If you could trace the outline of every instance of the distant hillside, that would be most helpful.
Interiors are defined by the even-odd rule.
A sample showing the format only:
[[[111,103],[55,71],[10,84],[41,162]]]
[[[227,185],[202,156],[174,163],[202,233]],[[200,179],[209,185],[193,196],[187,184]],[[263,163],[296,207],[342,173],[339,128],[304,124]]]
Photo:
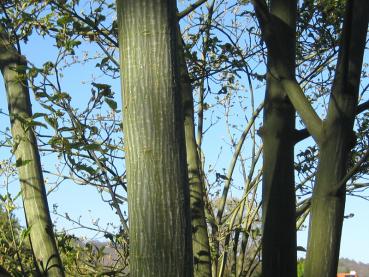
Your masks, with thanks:
[[[345,258],[341,258],[339,261],[338,273],[339,272],[349,272],[352,270],[356,271],[359,277],[369,277],[369,264],[367,264],[359,262]]]

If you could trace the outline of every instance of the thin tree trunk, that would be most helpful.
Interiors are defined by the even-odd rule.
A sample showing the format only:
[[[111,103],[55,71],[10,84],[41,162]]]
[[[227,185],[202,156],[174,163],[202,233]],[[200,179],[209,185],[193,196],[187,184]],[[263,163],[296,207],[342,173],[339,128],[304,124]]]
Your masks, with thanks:
[[[192,276],[191,216],[189,206],[189,194],[183,125],[183,117],[180,97],[177,64],[176,2],[172,0],[168,1],[154,0],[118,0],[117,6],[123,103],[123,122],[125,141],[128,189],[130,237],[130,276],[138,277],[145,276]]]
[[[369,14],[369,2],[365,0],[348,1],[345,22],[337,65],[335,78],[329,103],[328,115],[323,127],[324,138],[320,144],[319,163],[317,173],[317,179],[314,189],[311,208],[308,248],[304,276],[310,277],[317,276],[323,276],[332,277],[336,276],[338,263],[341,235],[345,204],[345,184],[339,186],[348,169],[348,162],[350,158],[350,152],[355,143],[355,135],[353,131],[353,126],[356,113],[362,64],[365,47]]]
[[[192,88],[185,60],[182,41],[180,35],[178,41],[179,69],[180,74],[181,94],[184,116],[184,126],[186,147],[188,175],[190,191],[190,202],[192,221],[191,219],[192,231],[192,243],[194,259],[194,277],[211,276],[211,259],[208,232],[205,214],[204,206],[205,189],[202,182],[201,169],[201,164],[195,136],[194,115]],[[180,34],[178,25],[178,34]]]
[[[296,276],[296,228],[294,175],[294,140],[293,136],[295,125],[295,111],[285,92],[278,78],[279,74],[279,63],[283,62],[290,75],[295,75],[295,49],[296,1],[286,0],[271,0],[270,12],[278,31],[278,38],[268,48],[268,60],[267,87],[265,99],[264,118],[263,127],[261,132],[264,146],[263,159],[263,211],[262,263],[263,276]]]
[[[21,186],[23,203],[27,222],[27,227],[30,228],[30,241],[37,268],[40,274],[48,276],[64,276],[62,265],[57,248],[50,216],[39,154],[37,144],[32,125],[32,114],[25,69],[26,63],[23,57],[21,57],[9,40],[2,26],[0,28],[0,65],[6,88],[11,125],[11,130],[13,138],[16,161]]]
[[[313,191],[307,256],[304,275],[308,277],[323,276],[332,277],[336,276],[339,252],[345,200],[345,183],[341,184],[347,171],[350,151],[354,144],[353,124],[357,108],[358,93],[363,56],[368,25],[369,2],[365,0],[353,0],[347,2],[347,13],[344,23],[344,28],[339,53],[334,83],[331,93],[327,118],[323,122],[311,105],[293,76],[289,74],[283,60],[279,63],[280,71],[278,76],[288,96],[295,108],[302,118],[309,132],[320,147],[317,180]],[[275,25],[267,10],[264,0],[253,0],[263,32],[264,39],[268,45],[273,45],[277,39]]]

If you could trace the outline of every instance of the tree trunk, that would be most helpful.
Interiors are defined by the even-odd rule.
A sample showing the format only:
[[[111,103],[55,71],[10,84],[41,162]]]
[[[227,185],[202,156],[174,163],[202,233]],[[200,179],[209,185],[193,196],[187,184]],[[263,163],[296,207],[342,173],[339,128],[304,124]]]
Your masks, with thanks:
[[[130,241],[130,275],[135,277],[148,276],[192,276],[191,216],[189,206],[189,195],[183,125],[183,116],[180,95],[177,63],[176,2],[172,0],[168,1],[152,0],[127,0],[117,2],[117,6],[123,103],[123,123],[125,139],[126,163],[128,186]]]
[[[28,228],[30,228],[30,241],[37,268],[40,274],[48,276],[64,276],[62,265],[57,248],[53,232],[52,222],[50,216],[39,154],[36,140],[32,125],[32,114],[25,69],[26,63],[10,42],[2,27],[0,27],[0,65],[6,88],[11,125],[11,129],[14,145],[14,149],[22,193],[23,202],[26,218]]]
[[[263,127],[261,133],[264,147],[263,158],[263,182],[262,186],[263,212],[262,262],[263,276],[296,276],[296,230],[295,207],[294,168],[294,139],[293,135],[295,126],[295,111],[278,79],[279,73],[279,63],[283,62],[290,75],[295,76],[295,49],[296,1],[284,0],[271,0],[270,13],[274,20],[278,31],[278,36],[274,43],[268,47],[268,60],[267,87],[265,99],[264,118]]]
[[[308,248],[304,276],[310,277],[317,276],[323,276],[332,277],[336,276],[339,254],[341,234],[345,204],[345,184],[340,184],[348,169],[348,162],[350,158],[350,152],[355,142],[355,135],[353,131],[353,127],[357,105],[361,72],[363,57],[365,46],[369,14],[369,2],[365,0],[348,1],[346,15],[335,77],[330,98],[327,118],[323,126],[324,138],[320,145],[320,156],[317,174],[317,180],[314,188],[311,209]]]
[[[186,147],[188,175],[190,192],[190,198],[192,234],[192,242],[194,261],[194,277],[211,276],[211,259],[208,232],[205,214],[204,205],[205,189],[202,181],[201,170],[201,164],[195,135],[193,97],[191,84],[184,55],[184,50],[180,35],[178,41],[179,68],[180,76],[181,94],[184,116],[184,126]],[[178,25],[178,34],[180,34],[179,29]]]

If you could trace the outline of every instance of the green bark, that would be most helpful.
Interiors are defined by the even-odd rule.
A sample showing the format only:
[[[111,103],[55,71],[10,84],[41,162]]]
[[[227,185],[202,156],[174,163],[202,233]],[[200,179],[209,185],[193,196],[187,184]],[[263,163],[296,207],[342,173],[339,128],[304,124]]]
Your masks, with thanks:
[[[369,2],[365,0],[348,1],[346,15],[335,77],[330,98],[327,118],[323,127],[324,136],[320,145],[319,162],[317,173],[317,180],[314,188],[311,209],[308,248],[304,276],[310,277],[315,276],[323,276],[332,277],[336,276],[339,254],[342,225],[344,216],[345,198],[345,185],[338,187],[348,170],[348,162],[350,158],[350,152],[355,142],[355,136],[353,132],[353,127],[357,106],[361,71],[366,40],[369,14]]]
[[[47,200],[39,153],[35,136],[31,123],[32,114],[28,88],[25,76],[25,69],[26,63],[10,42],[1,26],[0,41],[0,65],[3,76],[6,89],[11,125],[11,129],[14,145],[14,152],[21,186],[23,203],[27,222],[27,227],[30,228],[30,240],[32,249],[36,263],[37,269],[40,273],[49,276],[64,276],[62,265],[56,245]]]
[[[186,149],[188,176],[190,192],[191,221],[192,229],[192,244],[194,260],[194,277],[211,276],[211,259],[208,232],[205,214],[204,205],[205,189],[202,181],[201,170],[201,165],[195,134],[193,101],[192,88],[184,56],[184,51],[181,39],[179,37],[179,59],[178,57],[180,77],[181,94],[184,116],[184,125]]]
[[[275,30],[278,34],[273,44],[268,44],[268,61],[267,86],[265,99],[264,118],[263,127],[261,132],[264,146],[263,159],[263,182],[262,186],[263,212],[262,262],[263,276],[296,276],[296,237],[295,204],[294,173],[294,144],[295,112],[278,77],[280,73],[279,63],[283,62],[286,70],[291,77],[295,75],[295,49],[296,1],[284,0],[271,0],[270,14]]]
[[[156,0],[119,0],[117,6],[123,103],[123,122],[125,142],[128,189],[130,240],[130,276],[193,276],[191,233],[191,216],[189,206],[189,194],[183,125],[183,117],[180,95],[177,63],[176,2]]]

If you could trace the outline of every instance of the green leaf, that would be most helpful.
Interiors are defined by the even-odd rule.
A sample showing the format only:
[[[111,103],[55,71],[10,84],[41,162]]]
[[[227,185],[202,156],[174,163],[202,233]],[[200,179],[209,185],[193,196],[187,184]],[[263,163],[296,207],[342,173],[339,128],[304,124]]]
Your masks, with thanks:
[[[72,48],[80,45],[81,43],[81,41],[75,40],[69,42],[69,46]]]
[[[94,143],[90,143],[92,144],[85,145],[83,148],[86,150],[90,150],[95,151],[95,150],[97,151],[101,150],[100,144]]]
[[[24,229],[21,231],[19,245],[23,245],[22,244],[25,238],[27,238],[29,236],[31,229],[32,226],[27,227],[29,228]]]
[[[78,163],[80,164],[76,164],[76,166],[75,166],[77,170],[83,170],[92,175],[96,174],[96,170],[94,169],[90,166],[88,166],[84,164]]]
[[[48,142],[49,145],[54,148],[55,147],[59,145],[62,145],[62,139],[58,136],[53,136]]]
[[[33,160],[22,160],[22,158],[18,158],[16,161],[16,167],[20,167],[26,165],[32,161]]]
[[[28,131],[30,127],[31,128],[37,126],[42,126],[40,127],[49,128],[44,123],[33,120],[30,118],[23,118],[14,116],[18,119],[18,120],[22,122],[22,124],[24,124],[25,131]]]
[[[93,86],[98,89],[98,93],[103,96],[108,97],[110,97],[111,98],[113,94],[111,90],[111,86],[107,84],[97,83],[92,82],[92,86]]]
[[[29,68],[25,65],[17,65],[12,68],[12,69],[17,72],[19,73],[23,73]]]
[[[113,99],[107,98],[105,96],[104,100],[112,110],[116,111],[117,107],[117,105],[116,101],[112,100]]]
[[[57,20],[57,24],[60,26],[66,25],[67,24],[72,21],[71,17],[68,15],[61,17]]]
[[[99,83],[92,82],[92,85],[98,89],[110,89],[111,87],[110,85]]]
[[[55,129],[58,129],[58,123],[57,119],[52,117],[46,116],[44,116],[45,121],[52,127]]]
[[[35,94],[36,99],[47,97],[48,97],[48,94],[42,91],[37,91],[33,94]]]
[[[47,114],[43,113],[39,113],[37,112],[33,114],[32,118],[35,118],[47,116]]]

